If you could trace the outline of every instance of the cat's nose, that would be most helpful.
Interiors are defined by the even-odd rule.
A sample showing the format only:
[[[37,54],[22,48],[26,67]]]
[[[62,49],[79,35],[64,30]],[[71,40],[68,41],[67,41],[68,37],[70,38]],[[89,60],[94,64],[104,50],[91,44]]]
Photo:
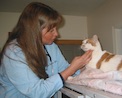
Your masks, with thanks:
[[[81,45],[81,48],[85,47],[83,46],[85,45]]]

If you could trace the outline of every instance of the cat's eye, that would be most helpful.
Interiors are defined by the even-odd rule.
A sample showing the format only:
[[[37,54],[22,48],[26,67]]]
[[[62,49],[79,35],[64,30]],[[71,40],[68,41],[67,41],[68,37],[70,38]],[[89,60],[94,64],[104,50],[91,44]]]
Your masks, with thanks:
[[[86,44],[90,42],[86,41]]]

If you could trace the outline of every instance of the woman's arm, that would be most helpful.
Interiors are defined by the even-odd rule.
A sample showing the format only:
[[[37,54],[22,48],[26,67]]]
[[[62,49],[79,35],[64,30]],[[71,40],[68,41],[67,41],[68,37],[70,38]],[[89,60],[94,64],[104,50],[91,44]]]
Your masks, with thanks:
[[[18,48],[16,49],[11,49],[7,51],[7,56],[4,56],[3,63],[6,73],[7,76],[10,81],[10,84],[14,86],[13,87],[22,94],[28,97],[33,98],[48,98],[52,96],[53,96],[53,94],[59,90],[63,85],[62,81],[59,75],[60,74],[56,74],[50,77],[45,80],[43,79],[39,79],[32,71],[28,66],[25,60],[25,58],[22,52],[23,51],[17,50]]]
[[[92,51],[90,51],[92,50],[88,51],[84,54],[81,56],[75,57],[71,63],[69,67],[60,73],[64,80],[67,80],[68,77],[72,75],[78,70],[85,66],[91,59]]]

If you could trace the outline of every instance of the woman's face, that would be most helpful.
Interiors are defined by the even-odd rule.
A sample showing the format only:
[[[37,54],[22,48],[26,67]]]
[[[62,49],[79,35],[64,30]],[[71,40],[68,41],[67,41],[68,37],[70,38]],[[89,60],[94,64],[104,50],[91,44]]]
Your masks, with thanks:
[[[42,40],[43,44],[52,44],[54,40],[55,40],[58,35],[57,28],[55,27],[53,28],[48,31],[48,28],[44,28],[42,31]]]

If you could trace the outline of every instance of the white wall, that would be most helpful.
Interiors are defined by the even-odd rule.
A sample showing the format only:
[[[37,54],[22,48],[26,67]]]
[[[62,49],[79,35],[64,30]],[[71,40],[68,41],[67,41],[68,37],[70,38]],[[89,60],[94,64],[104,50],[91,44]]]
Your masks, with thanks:
[[[88,33],[89,37],[90,37],[95,34],[97,34],[99,37],[101,42],[104,49],[109,51],[112,52],[113,52],[113,42],[112,31],[112,27],[117,28],[121,28],[122,26],[122,0],[108,0],[108,2],[97,9],[96,10],[96,11],[87,17],[88,22],[87,26],[88,24]]]
[[[64,25],[63,27],[59,29],[59,32],[61,36],[60,40],[61,39],[81,39],[87,36],[87,19],[86,17],[78,16],[71,16],[63,15],[64,19],[65,20]],[[4,12],[0,12],[0,47],[4,47],[3,46],[6,40],[8,32],[10,32],[16,24],[20,15],[20,13],[14,13]]]

